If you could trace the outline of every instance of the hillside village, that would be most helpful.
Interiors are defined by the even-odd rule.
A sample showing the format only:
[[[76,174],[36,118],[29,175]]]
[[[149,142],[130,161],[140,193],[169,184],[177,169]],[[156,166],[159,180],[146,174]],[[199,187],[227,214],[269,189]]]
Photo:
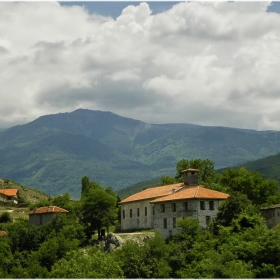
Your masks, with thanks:
[[[221,175],[215,172],[213,163],[209,160],[194,159],[190,160],[183,159],[176,163],[176,177],[162,176],[160,185],[143,189],[122,199],[109,187],[105,188],[85,176],[81,179],[81,196],[79,200],[72,199],[68,193],[53,197],[20,185],[7,179],[1,179],[0,197],[2,208],[0,215],[0,242],[5,249],[1,254],[6,260],[0,268],[1,276],[7,277],[40,278],[117,278],[121,277],[130,278],[163,278],[167,277],[186,278],[198,277],[219,278],[276,277],[280,276],[280,265],[278,255],[280,256],[280,209],[279,205],[280,197],[279,184],[271,179],[266,180],[260,173],[249,171],[244,168],[224,170]],[[265,250],[255,255],[271,254],[269,250],[273,250],[273,257],[261,262],[253,262],[251,257],[245,257],[250,251],[240,254],[236,247],[228,248],[235,256],[230,263],[240,266],[241,271],[230,268],[229,263],[221,261],[218,269],[214,264],[199,270],[193,266],[197,262],[212,261],[225,257],[221,250],[218,256],[203,255],[200,259],[187,265],[183,260],[180,265],[172,262],[172,250],[177,250],[184,244],[189,250],[180,253],[186,255],[196,252],[198,244],[202,242],[211,249],[213,245],[223,248],[234,237],[240,243],[254,242],[254,234],[259,234],[259,250]],[[97,257],[105,262],[109,260],[116,267],[108,273],[97,269],[89,263],[91,273],[81,272],[79,267],[70,270],[70,263],[84,257],[87,251],[87,260],[94,263]],[[146,256],[162,260],[147,275],[147,270],[150,265]],[[152,248],[160,244],[160,258]],[[138,259],[137,265],[130,254],[135,250]],[[27,263],[20,260],[24,254],[29,255]],[[273,246],[268,248],[265,242],[273,242]],[[127,265],[138,266],[132,270]],[[48,252],[48,246],[56,248]],[[225,235],[227,231],[231,232],[230,236]],[[167,270],[162,270],[163,263]],[[184,269],[189,266],[188,272]],[[246,245],[242,250],[246,250]]]

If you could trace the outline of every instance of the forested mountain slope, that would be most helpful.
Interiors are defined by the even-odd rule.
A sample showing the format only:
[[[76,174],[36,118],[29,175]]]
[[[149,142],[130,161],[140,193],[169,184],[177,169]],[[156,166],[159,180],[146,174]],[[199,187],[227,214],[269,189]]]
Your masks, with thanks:
[[[83,109],[79,109],[73,112],[43,116],[27,124],[13,127],[4,131],[0,132],[0,174],[2,178],[8,178],[30,187],[47,192],[51,190],[53,194],[61,194],[68,192],[74,197],[78,198],[80,194],[80,180],[85,175],[104,186],[112,186],[116,191],[133,184],[167,175],[175,176],[175,163],[182,158],[208,158],[214,162],[217,169],[259,159],[280,152],[280,131],[259,131],[220,127],[210,127],[188,124],[149,124],[136,120],[119,116],[110,112],[96,111]]]

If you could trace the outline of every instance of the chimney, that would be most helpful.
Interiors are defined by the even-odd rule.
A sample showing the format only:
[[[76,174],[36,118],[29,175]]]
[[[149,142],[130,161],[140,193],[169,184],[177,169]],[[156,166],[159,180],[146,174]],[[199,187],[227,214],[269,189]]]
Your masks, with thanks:
[[[184,170],[182,171],[183,175],[184,183],[185,186],[197,186],[198,184],[198,174],[199,170],[198,169],[194,169],[190,168],[186,170]]]

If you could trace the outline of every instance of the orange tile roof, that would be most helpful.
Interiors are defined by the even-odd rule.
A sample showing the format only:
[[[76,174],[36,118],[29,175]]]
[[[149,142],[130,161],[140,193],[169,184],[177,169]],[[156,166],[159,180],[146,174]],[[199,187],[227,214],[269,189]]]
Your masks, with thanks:
[[[28,213],[29,215],[36,214],[54,213],[66,213],[70,212],[62,208],[55,206],[47,206],[45,207],[41,207],[33,210]]]
[[[173,194],[162,197],[151,201],[153,203],[167,201],[179,200],[196,198],[207,199],[226,199],[230,196],[229,195],[224,193],[209,189],[208,189],[201,185],[197,186],[191,186],[185,187],[181,189]]]
[[[172,194],[172,189],[176,189],[174,190],[176,191],[183,187],[185,185],[182,183],[178,183],[174,184],[156,187],[146,189],[140,192],[130,196],[127,198],[121,201],[120,204],[130,202],[142,200],[152,199],[168,195]]]
[[[18,192],[18,189],[0,189],[0,193],[5,195],[8,196],[16,196]]]

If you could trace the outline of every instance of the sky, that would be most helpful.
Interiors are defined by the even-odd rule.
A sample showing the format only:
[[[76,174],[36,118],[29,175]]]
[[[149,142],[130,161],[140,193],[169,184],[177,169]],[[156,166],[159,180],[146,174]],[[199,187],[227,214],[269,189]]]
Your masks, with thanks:
[[[125,117],[141,120],[147,123],[190,123],[211,126],[222,126],[262,130],[280,130],[280,31],[280,2],[168,2],[50,2],[0,2],[0,128],[7,128],[15,125],[27,123],[43,115],[70,112],[80,108],[96,110],[109,111]]]

